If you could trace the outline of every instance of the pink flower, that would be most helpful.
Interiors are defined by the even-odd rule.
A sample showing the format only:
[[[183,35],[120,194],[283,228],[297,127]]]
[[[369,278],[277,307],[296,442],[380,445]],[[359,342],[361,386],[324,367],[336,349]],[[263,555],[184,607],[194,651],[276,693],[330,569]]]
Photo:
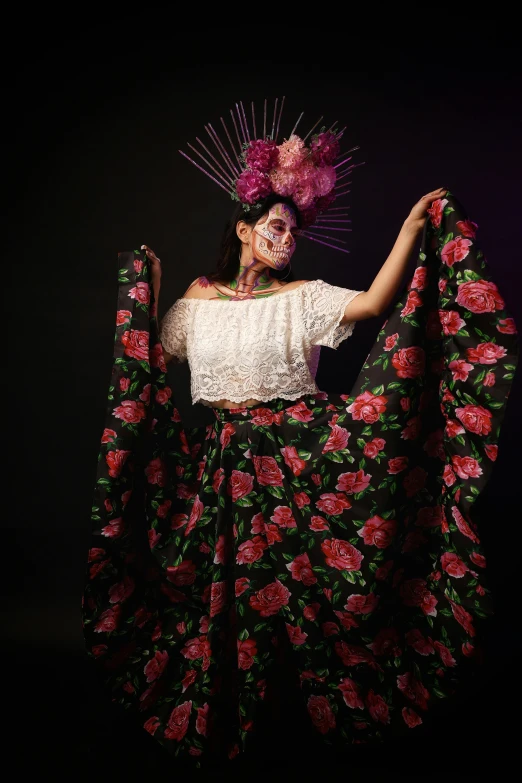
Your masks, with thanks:
[[[372,545],[382,549],[387,548],[391,543],[395,535],[397,528],[397,524],[396,520],[386,519],[376,515],[366,521],[363,527],[359,529],[358,534],[363,540],[366,545]]]
[[[421,266],[416,269],[412,279],[408,287],[411,289],[424,290],[427,284],[428,272],[427,267]]]
[[[416,290],[411,290],[408,294],[406,302],[404,307],[401,312],[401,318],[412,314],[416,309],[418,307],[422,305],[422,300]]]
[[[334,133],[327,131],[313,136],[310,144],[310,148],[312,155],[312,159],[315,164],[319,166],[332,166],[339,153],[339,143]]]
[[[480,314],[504,309],[505,304],[495,284],[485,280],[465,282],[459,286],[456,302],[471,312]]]
[[[277,168],[270,172],[270,179],[273,191],[279,195],[284,196],[290,196],[292,195],[297,184],[297,178],[296,174],[293,170]]]
[[[380,451],[384,448],[385,440],[381,438],[376,438],[371,441],[365,444],[363,451],[364,455],[369,458],[373,459],[377,457]]]
[[[466,219],[467,220],[457,221],[456,226],[459,232],[465,237],[473,238],[476,236],[476,232],[478,228],[477,224],[470,220]]]
[[[455,578],[463,577],[468,570],[468,568],[461,558],[456,553],[444,552],[442,555],[440,560],[442,569]]]
[[[444,208],[449,201],[446,199],[437,199],[427,211],[430,216],[432,224],[434,228],[439,228],[443,217]]]
[[[322,453],[346,449],[350,433],[344,428],[338,425],[334,424],[328,439],[323,448]]]
[[[504,357],[508,351],[503,347],[491,342],[484,342],[476,346],[476,348],[467,348],[467,358],[472,362],[488,365],[495,364],[497,360]]]
[[[468,363],[464,360],[454,360],[449,364],[449,368],[452,372],[454,382],[455,381],[467,381],[469,372],[473,370],[474,366]]]
[[[463,479],[474,478],[478,478],[483,472],[477,460],[471,457],[461,457],[454,455],[452,458],[452,464],[458,476]]]
[[[272,169],[276,167],[279,159],[279,151],[275,142],[271,140],[252,140],[250,143],[246,153],[245,160],[249,169],[258,171],[263,173],[267,173]]]
[[[394,334],[387,337],[386,338],[384,348],[385,351],[388,351],[392,350],[395,346],[397,341],[398,335],[399,337],[398,333],[394,333]]]
[[[299,457],[297,450],[295,446],[287,446],[280,449],[280,451],[284,458],[286,464],[291,469],[295,476],[299,476],[304,468],[306,467],[306,462]]]
[[[484,378],[483,381],[483,385],[487,387],[489,387],[495,385],[495,377],[494,373],[490,372],[488,372]]]
[[[517,332],[516,326],[515,322],[513,318],[507,318],[505,319],[499,319],[497,326],[497,330],[502,333],[509,334],[516,334]]]
[[[256,171],[244,170],[236,182],[236,190],[238,198],[240,202],[252,205],[269,195],[272,191],[271,181],[267,176]]]
[[[456,238],[447,243],[442,249],[441,254],[441,258],[444,263],[450,267],[452,267],[454,263],[461,261],[470,253],[469,249],[473,244],[470,239],[464,239],[460,237],[456,237]]]
[[[392,363],[396,371],[397,376],[401,378],[416,378],[424,372],[425,366],[425,353],[423,349],[416,346],[400,349],[392,356]]]
[[[363,470],[360,470],[355,473],[343,473],[339,475],[336,487],[337,490],[345,492],[348,494],[355,494],[364,491],[369,485],[371,477],[371,474],[364,474]]]
[[[447,311],[439,310],[439,319],[442,326],[443,332],[446,335],[454,335],[458,333],[458,331],[464,327],[466,323],[464,319],[462,319],[457,311]]]
[[[497,458],[498,450],[498,446],[494,444],[486,444],[484,447],[485,452],[489,459],[494,462]]]
[[[308,153],[305,144],[301,138],[294,134],[290,138],[278,146],[279,154],[279,162],[278,167],[284,169],[294,169],[300,166],[305,159]]]
[[[380,418],[381,414],[385,412],[388,398],[382,395],[375,395],[366,390],[364,393],[356,397],[354,401],[346,410],[351,413],[354,420],[362,420],[368,424],[374,423]]]
[[[336,180],[336,174],[335,169],[331,166],[326,166],[316,169],[315,170],[315,175],[313,179],[313,185],[315,196],[320,197],[326,196],[334,187]]]
[[[468,404],[461,408],[457,408],[455,414],[464,427],[469,431],[475,434],[484,436],[489,434],[491,430],[491,421],[492,413],[481,406]]]
[[[294,558],[295,559],[286,565],[291,574],[293,579],[303,582],[304,585],[308,586],[317,583],[317,577],[313,574],[312,565],[306,552]]]

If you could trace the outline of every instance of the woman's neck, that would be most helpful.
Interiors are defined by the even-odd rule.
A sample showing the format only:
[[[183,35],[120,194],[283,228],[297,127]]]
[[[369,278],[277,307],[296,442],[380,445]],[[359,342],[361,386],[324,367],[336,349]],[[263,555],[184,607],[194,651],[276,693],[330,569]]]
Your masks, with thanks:
[[[272,284],[273,279],[270,275],[268,266],[258,261],[247,265],[241,260],[239,269],[234,279],[237,292],[249,293],[255,289],[266,288]]]

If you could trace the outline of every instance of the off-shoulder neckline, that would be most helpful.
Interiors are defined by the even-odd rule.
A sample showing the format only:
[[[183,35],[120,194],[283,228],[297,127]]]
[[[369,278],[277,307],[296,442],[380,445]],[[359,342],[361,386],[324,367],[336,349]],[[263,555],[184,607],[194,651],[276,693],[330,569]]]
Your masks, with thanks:
[[[284,296],[289,296],[299,291],[307,285],[317,282],[324,282],[320,280],[310,280],[286,292],[282,292],[278,294],[274,293],[269,296],[263,296],[256,298],[247,298],[240,300],[243,302],[253,302],[262,301],[264,302]],[[190,302],[202,302],[215,304],[234,303],[238,300],[232,299],[222,299],[218,298],[210,299],[206,299],[194,297],[180,297],[177,301]]]

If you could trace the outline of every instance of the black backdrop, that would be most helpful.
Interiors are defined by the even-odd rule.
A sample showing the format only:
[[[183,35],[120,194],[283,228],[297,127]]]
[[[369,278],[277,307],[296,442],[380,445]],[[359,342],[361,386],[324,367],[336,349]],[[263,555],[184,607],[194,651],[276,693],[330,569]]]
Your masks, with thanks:
[[[3,626],[10,656],[14,650],[30,695],[14,699],[27,718],[27,701],[45,739],[46,759],[59,765],[72,762],[130,755],[147,770],[164,763],[153,744],[112,715],[85,668],[79,610],[89,532],[89,514],[111,365],[117,285],[117,253],[147,243],[164,262],[160,316],[195,277],[212,269],[221,232],[233,205],[225,194],[177,153],[239,100],[257,102],[287,95],[281,130],[287,134],[303,110],[302,128],[308,130],[323,113],[327,124],[346,125],[345,146],[361,145],[356,160],[366,164],[354,172],[351,199],[350,256],[302,242],[292,264],[296,278],[316,278],[355,289],[368,287],[386,257],[410,208],[424,193],[441,185],[450,188],[480,227],[479,238],[496,280],[519,327],[522,323],[520,236],[520,71],[514,53],[494,52],[485,64],[465,67],[443,62],[423,68],[415,57],[399,59],[382,51],[379,60],[340,64],[324,56],[323,64],[205,61],[202,48],[183,63],[160,51],[144,57],[140,46],[99,45],[93,40],[88,59],[72,45],[57,45],[47,56],[20,64],[14,89],[19,101],[5,160],[16,164],[9,184],[8,263],[3,271],[11,277],[6,304],[11,331],[6,422],[13,428],[9,448],[11,511],[4,513],[4,574],[14,610]],[[498,608],[489,633],[489,657],[482,692],[455,710],[452,731],[465,731],[466,742],[494,740],[503,754],[509,753],[513,676],[520,652],[516,598],[519,574],[521,383],[520,372],[514,383],[494,475],[482,499],[480,517]],[[324,348],[318,378],[320,389],[348,393],[381,324],[375,320],[359,324],[353,337],[336,352]],[[207,410],[190,404],[188,367],[170,369],[179,405],[187,426],[209,419]],[[52,724],[60,723],[60,753],[53,751]]]

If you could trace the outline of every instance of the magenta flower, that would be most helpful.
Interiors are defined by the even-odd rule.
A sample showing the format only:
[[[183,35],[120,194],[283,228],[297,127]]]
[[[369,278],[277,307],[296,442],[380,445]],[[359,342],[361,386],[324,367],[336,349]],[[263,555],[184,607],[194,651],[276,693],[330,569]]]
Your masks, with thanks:
[[[278,165],[279,151],[274,141],[254,140],[250,142],[245,158],[246,162],[249,169],[263,173],[267,173]]]
[[[236,189],[237,195],[240,201],[251,205],[268,196],[272,192],[272,188],[270,180],[266,175],[256,171],[244,170],[236,182]]]
[[[313,161],[316,165],[323,166],[331,166],[339,154],[339,143],[334,133],[328,131],[319,134],[313,137],[310,146]]]

